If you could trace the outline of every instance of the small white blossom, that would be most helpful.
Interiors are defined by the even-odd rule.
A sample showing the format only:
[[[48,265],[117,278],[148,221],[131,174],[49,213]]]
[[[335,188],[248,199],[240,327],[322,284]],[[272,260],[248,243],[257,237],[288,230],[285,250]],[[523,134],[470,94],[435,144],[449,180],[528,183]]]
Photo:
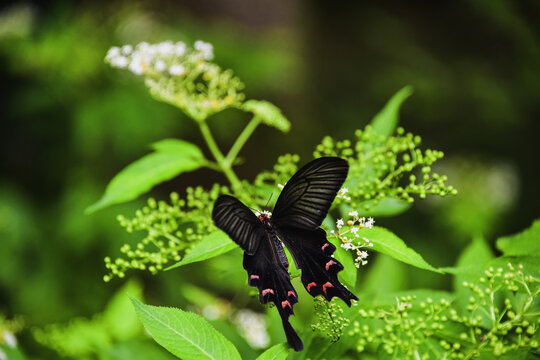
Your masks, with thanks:
[[[130,55],[133,51],[133,46],[131,45],[124,45],[121,50],[122,52],[122,54],[126,55]]]
[[[337,228],[339,229],[343,227],[344,223],[343,219],[338,219],[336,223]]]
[[[165,70],[167,66],[165,62],[163,60],[159,60],[155,63],[154,67],[157,71],[161,71],[160,72]]]
[[[129,61],[127,57],[123,56],[119,56],[112,58],[110,61],[112,66],[114,67],[121,68],[125,68],[128,64]]]
[[[120,55],[120,50],[119,48],[115,46],[116,47],[111,47],[108,51],[106,57],[106,59],[110,61]]]
[[[350,231],[354,234],[358,234],[356,233],[360,230],[359,229],[358,227],[351,227]]]
[[[363,259],[367,258],[368,257],[368,253],[365,251],[361,251],[359,257]]]
[[[143,74],[144,70],[144,67],[143,62],[141,57],[137,56],[138,57],[133,57],[133,59],[129,65],[129,70],[134,73],[134,74],[139,75]]]
[[[177,64],[172,66],[169,69],[169,73],[174,76],[178,76],[183,74],[185,73],[185,69],[184,66]]]
[[[356,211],[352,211],[348,213],[349,216],[358,217],[358,212]]]
[[[340,190],[342,194],[344,194],[348,193],[349,190],[347,190],[349,189],[344,187]]]
[[[9,346],[13,348],[14,348],[17,346],[17,342],[16,338],[13,333],[10,332],[6,330],[4,330],[3,335],[4,342]]]
[[[268,346],[270,339],[266,329],[266,323],[265,316],[247,309],[239,310],[234,319],[234,321],[240,333],[253,348],[264,348]]]
[[[157,44],[157,52],[161,55],[171,55],[175,49],[175,47],[171,41],[167,41]]]
[[[177,42],[175,45],[174,51],[175,55],[179,56],[183,56],[186,52],[186,47],[185,43],[181,42]]]
[[[213,46],[209,43],[207,43],[199,40],[195,42],[194,47],[197,50],[202,54],[204,59],[209,60],[213,58]]]

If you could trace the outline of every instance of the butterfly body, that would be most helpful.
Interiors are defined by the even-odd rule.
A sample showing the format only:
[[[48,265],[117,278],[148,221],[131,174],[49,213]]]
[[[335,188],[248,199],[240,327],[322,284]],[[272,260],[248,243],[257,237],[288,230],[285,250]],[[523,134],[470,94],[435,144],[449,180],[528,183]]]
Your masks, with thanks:
[[[261,303],[274,302],[281,317],[289,345],[297,351],[304,349],[302,342],[287,319],[293,314],[293,307],[298,301],[298,294],[291,284],[288,268],[289,264],[283,248],[283,244],[289,249],[297,268],[302,271],[301,280],[308,293],[313,296],[322,295],[329,301],[334,297],[339,297],[350,306],[352,300],[358,299],[339,282],[336,274],[344,268],[333,256],[336,247],[326,240],[326,232],[320,227],[338,191],[345,180],[349,167],[345,160],[333,157],[324,157],[312,161],[299,170],[286,184],[276,203],[272,215],[266,211],[256,214],[234,197],[226,195],[220,196],[215,203],[212,216],[216,225],[230,236],[244,251],[243,266],[248,274],[248,285],[258,288]]]

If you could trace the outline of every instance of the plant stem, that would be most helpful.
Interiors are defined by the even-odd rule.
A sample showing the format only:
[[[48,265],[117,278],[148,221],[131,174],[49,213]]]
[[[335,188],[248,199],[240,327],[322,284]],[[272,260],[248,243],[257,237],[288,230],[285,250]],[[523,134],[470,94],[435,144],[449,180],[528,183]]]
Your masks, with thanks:
[[[259,116],[254,116],[246,126],[235,142],[230,149],[225,159],[225,163],[230,167],[236,158],[236,157],[244,145],[261,121]]]
[[[241,182],[240,181],[232,169],[230,164],[226,161],[224,156],[218,147],[214,139],[206,122],[202,120],[199,125],[202,135],[206,142],[209,149],[217,162],[217,163],[231,184],[233,189],[236,191],[240,190],[241,186]]]

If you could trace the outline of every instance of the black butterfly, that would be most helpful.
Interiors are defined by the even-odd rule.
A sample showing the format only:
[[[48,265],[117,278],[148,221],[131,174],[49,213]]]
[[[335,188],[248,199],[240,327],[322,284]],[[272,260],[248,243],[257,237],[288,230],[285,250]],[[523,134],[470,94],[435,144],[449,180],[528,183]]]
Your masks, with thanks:
[[[337,193],[346,179],[349,167],[345,160],[337,157],[323,157],[312,161],[300,169],[286,184],[277,201],[272,216],[264,212],[257,217],[251,210],[234,197],[226,195],[220,196],[215,203],[212,216],[216,226],[228,234],[244,251],[243,267],[248,271],[248,284],[258,288],[261,304],[273,301],[280,314],[289,345],[297,351],[304,349],[301,340],[290,324],[288,319],[293,313],[293,305],[298,302],[298,296],[290,281],[288,270],[288,262],[281,243],[285,244],[291,253],[297,268],[302,270],[301,281],[311,296],[323,295],[327,300],[337,296],[351,307],[351,299],[358,300],[356,296],[344,287],[337,278],[337,273],[344,268],[332,255],[336,248],[326,238],[326,233],[320,227]]]

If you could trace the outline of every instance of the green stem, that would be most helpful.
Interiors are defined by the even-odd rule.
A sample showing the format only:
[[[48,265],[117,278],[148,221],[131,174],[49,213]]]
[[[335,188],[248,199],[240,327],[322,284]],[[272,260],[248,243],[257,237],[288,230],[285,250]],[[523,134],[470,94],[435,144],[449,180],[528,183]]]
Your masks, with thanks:
[[[234,190],[238,191],[241,187],[241,183],[229,164],[226,161],[224,156],[218,147],[214,139],[206,122],[202,121],[199,124],[200,129],[209,149],[217,162],[217,163],[231,184]]]
[[[225,159],[225,163],[229,166],[233,166],[232,165],[238,154],[251,135],[257,127],[261,122],[260,117],[255,115],[244,129],[230,149]]]

